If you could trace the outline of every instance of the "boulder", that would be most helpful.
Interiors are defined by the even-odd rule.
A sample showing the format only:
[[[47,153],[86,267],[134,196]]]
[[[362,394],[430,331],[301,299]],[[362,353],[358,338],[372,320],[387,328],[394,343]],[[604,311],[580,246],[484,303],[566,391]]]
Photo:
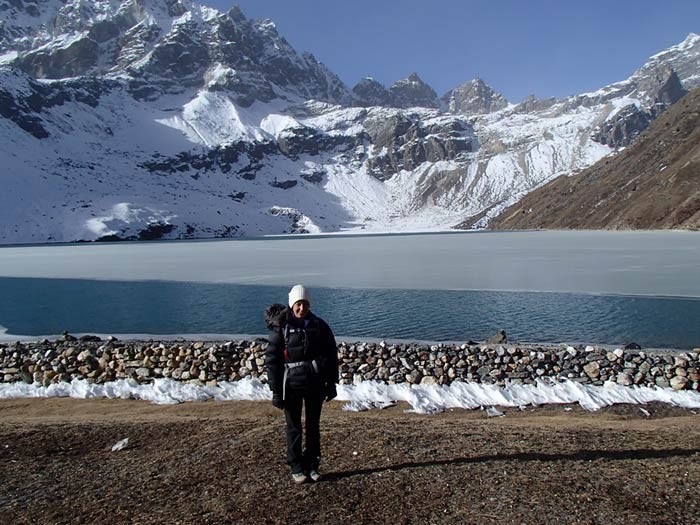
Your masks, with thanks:
[[[506,344],[507,342],[507,336],[505,330],[501,329],[496,335],[486,340],[486,344]]]
[[[683,376],[674,376],[670,381],[670,386],[675,390],[681,390],[685,389],[689,382],[688,378]]]

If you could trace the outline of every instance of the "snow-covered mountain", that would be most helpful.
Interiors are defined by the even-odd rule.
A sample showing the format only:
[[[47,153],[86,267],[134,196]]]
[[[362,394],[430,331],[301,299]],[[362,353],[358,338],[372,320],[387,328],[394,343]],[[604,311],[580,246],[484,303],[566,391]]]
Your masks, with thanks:
[[[224,14],[187,0],[0,0],[0,153],[2,160],[0,211],[0,243],[122,239],[225,237],[296,232],[363,231],[395,231],[482,226],[499,211],[556,176],[573,174],[632,141],[663,110],[700,82],[700,36],[692,34],[682,43],[651,58],[627,80],[563,100],[530,98],[513,105],[478,78],[439,96],[415,74],[387,88],[369,78],[350,89],[310,54],[299,54],[278,34],[272,21],[248,21],[237,7]]]

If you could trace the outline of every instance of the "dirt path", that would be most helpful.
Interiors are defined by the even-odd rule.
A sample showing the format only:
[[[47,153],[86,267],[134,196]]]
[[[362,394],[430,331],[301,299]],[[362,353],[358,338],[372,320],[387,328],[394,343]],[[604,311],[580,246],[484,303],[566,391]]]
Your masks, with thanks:
[[[438,523],[700,523],[700,417],[690,411],[659,404],[644,407],[651,414],[648,418],[637,406],[617,406],[591,414],[575,407],[544,407],[528,411],[507,410],[504,418],[487,418],[483,411],[456,410],[430,416],[405,413],[406,406],[361,413],[344,412],[339,401],[325,407],[322,425],[324,481],[295,487],[285,464],[282,414],[265,402],[205,402],[165,406],[126,400],[0,400],[0,509],[14,523]],[[111,446],[128,436],[129,448],[112,453]]]

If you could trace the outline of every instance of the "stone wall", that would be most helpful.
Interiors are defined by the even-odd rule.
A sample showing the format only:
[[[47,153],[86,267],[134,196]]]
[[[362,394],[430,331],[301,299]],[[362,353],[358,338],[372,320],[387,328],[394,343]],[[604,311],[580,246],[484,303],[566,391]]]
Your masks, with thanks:
[[[426,345],[410,343],[396,344],[356,342],[340,342],[339,347],[341,385],[361,380],[374,380],[389,383],[434,384],[446,385],[456,380],[503,385],[507,382],[532,383],[539,379],[567,380],[600,385],[610,380],[623,385],[653,386],[700,390],[700,348],[681,353],[649,353],[639,350],[607,349],[591,346],[544,346],[513,344]],[[105,341],[89,336],[78,339],[67,334],[56,341],[0,343],[0,383],[21,381],[45,385],[76,378],[98,383],[130,378],[141,383],[151,382],[155,378],[169,378],[194,384],[212,386],[224,381],[235,381],[245,377],[257,377],[265,382],[264,355],[265,339],[230,341],[119,341],[113,338]]]

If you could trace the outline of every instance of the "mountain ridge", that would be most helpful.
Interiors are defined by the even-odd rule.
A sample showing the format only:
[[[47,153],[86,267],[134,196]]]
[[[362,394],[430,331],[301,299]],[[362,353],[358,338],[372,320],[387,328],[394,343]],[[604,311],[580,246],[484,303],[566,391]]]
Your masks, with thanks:
[[[558,178],[531,192],[515,205],[505,210],[489,226],[494,229],[681,229],[700,230],[700,88],[696,88],[651,123],[634,144],[617,154],[602,160],[577,175]]]
[[[0,243],[163,238],[236,237],[283,233],[354,231],[410,231],[483,227],[505,207],[553,178],[578,172],[609,154],[632,143],[653,119],[699,82],[700,37],[692,33],[681,43],[654,56],[628,79],[588,93],[561,100],[530,97],[513,105],[480,79],[469,81],[440,97],[414,73],[387,88],[367,79],[364,90],[348,89],[336,75],[309,54],[297,54],[269,21],[248,21],[237,6],[223,14],[187,0],[94,0],[89,11],[77,0],[0,0],[0,12],[6,15],[0,28],[0,129],[6,140],[0,147],[7,168],[0,214]],[[67,61],[78,77],[37,78],[66,73]]]

